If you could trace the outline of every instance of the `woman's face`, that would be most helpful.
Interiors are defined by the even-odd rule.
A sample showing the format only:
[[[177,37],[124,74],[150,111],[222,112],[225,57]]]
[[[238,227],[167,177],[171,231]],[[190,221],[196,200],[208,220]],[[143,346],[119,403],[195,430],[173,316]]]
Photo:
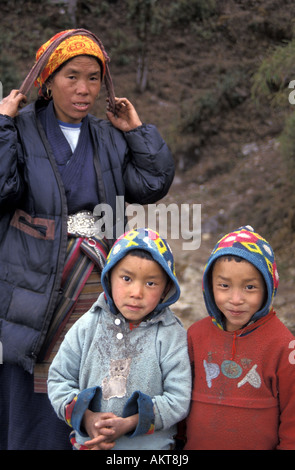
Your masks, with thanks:
[[[91,56],[78,56],[70,60],[59,72],[57,72],[47,86],[48,90],[51,90],[56,115],[57,119],[67,123],[74,124],[80,123],[83,118],[89,113],[100,91],[101,85],[101,69],[99,64],[95,58]]]

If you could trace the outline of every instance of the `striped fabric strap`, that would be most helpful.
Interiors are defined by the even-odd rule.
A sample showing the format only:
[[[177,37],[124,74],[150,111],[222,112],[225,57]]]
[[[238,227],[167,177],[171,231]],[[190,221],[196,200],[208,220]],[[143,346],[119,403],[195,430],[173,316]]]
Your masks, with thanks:
[[[52,320],[45,339],[34,370],[35,383],[36,385],[39,376],[44,375],[52,361],[52,351],[55,345],[58,341],[65,327],[69,320],[78,300],[79,296],[91,274],[95,266],[101,271],[106,260],[108,249],[108,245],[106,240],[69,237],[68,241],[66,259],[62,277],[61,288],[61,294]],[[97,297],[99,293],[99,285],[97,288]],[[39,390],[43,393],[47,390]]]
[[[91,245],[88,239],[69,237],[67,249],[67,254],[63,273],[61,286],[62,292],[62,296],[57,306],[55,314],[50,326],[44,343],[42,349],[43,353],[40,357],[46,359],[50,353],[55,342],[75,305],[80,293],[93,269],[95,263],[101,271],[107,256],[107,245],[106,241],[91,238]]]

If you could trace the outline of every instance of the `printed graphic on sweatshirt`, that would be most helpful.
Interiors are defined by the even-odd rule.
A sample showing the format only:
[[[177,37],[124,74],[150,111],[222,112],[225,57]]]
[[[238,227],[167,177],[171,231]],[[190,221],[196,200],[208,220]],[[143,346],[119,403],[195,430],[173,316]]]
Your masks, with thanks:
[[[253,366],[247,373],[244,377],[242,377],[243,371],[242,367],[234,361],[228,360],[223,361],[220,367],[217,363],[208,362],[204,359],[203,364],[206,375],[206,380],[208,388],[212,388],[212,381],[218,377],[222,373],[226,377],[230,379],[236,379],[241,377],[241,380],[237,384],[238,389],[243,386],[247,383],[256,388],[260,388],[261,384],[261,378],[257,370],[257,364],[253,365]],[[245,360],[246,363],[250,360]]]
[[[115,397],[120,398],[124,397],[126,394],[126,389],[127,381],[129,374],[130,370],[131,358],[123,359],[111,360],[109,372],[109,377],[105,377],[102,382],[102,386],[103,398],[107,400]]]

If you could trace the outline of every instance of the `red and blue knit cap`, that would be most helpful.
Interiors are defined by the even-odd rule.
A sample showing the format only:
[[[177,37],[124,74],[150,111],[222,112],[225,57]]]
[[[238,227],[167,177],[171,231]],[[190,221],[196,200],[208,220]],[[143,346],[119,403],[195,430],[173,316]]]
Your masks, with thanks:
[[[215,246],[209,258],[204,270],[203,281],[203,293],[206,305],[209,315],[213,317],[218,325],[223,325],[223,315],[217,307],[215,303],[212,288],[212,270],[214,262],[219,258],[223,256],[234,255],[239,257],[249,262],[259,270],[263,277],[267,291],[267,298],[261,309],[254,314],[251,321],[255,321],[268,314],[272,307],[273,300],[276,294],[279,282],[279,278],[273,251],[269,243],[255,231],[251,226],[247,225],[222,237]]]
[[[180,295],[180,287],[175,272],[175,265],[172,252],[167,242],[156,232],[147,228],[139,228],[128,231],[117,239],[108,255],[106,263],[102,271],[101,278],[101,283],[109,305],[113,313],[118,313],[112,299],[110,292],[110,286],[109,275],[112,268],[122,259],[133,250],[141,249],[149,253],[152,257],[162,268],[166,273],[172,282],[172,286],[165,298],[155,309],[153,313],[158,313],[170,305],[176,302]]]

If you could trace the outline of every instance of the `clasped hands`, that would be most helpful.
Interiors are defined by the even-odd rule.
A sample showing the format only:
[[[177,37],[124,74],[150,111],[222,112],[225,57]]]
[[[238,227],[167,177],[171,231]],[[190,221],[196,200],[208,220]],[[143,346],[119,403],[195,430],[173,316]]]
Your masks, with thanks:
[[[123,435],[135,429],[138,423],[138,414],[124,418],[116,416],[114,413],[108,412],[93,412],[87,409],[83,417],[82,423],[87,433],[92,438],[84,443],[90,450],[111,450],[115,445],[117,439]]]

